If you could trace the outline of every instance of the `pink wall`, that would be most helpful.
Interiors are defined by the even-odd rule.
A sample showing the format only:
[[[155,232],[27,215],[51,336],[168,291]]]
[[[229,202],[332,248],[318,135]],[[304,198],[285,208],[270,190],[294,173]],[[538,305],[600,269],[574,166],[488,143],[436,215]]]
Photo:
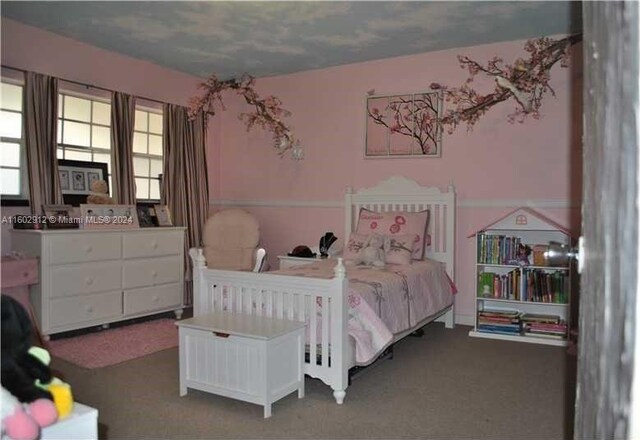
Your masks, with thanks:
[[[305,148],[306,158],[300,162],[277,158],[270,146],[270,134],[260,131],[246,132],[237,115],[247,107],[237,99],[226,100],[228,111],[220,116],[223,128],[220,143],[215,143],[213,153],[220,156],[219,197],[224,201],[248,201],[245,206],[259,217],[262,229],[262,240],[275,264],[274,255],[279,255],[302,243],[315,245],[323,231],[332,230],[339,236],[344,235],[342,208],[309,207],[307,202],[341,202],[346,186],[357,188],[371,186],[391,175],[404,175],[424,185],[435,185],[444,189],[451,180],[456,186],[459,205],[457,227],[457,282],[460,288],[456,313],[469,317],[473,315],[473,242],[467,235],[513,207],[528,203],[535,203],[549,216],[575,230],[579,230],[579,209],[550,209],[556,207],[579,206],[581,194],[581,86],[580,47],[574,51],[574,66],[570,69],[553,68],[551,83],[558,96],[544,99],[541,120],[528,119],[524,124],[508,124],[505,119],[514,104],[502,104],[494,108],[469,132],[462,126],[452,135],[444,135],[441,158],[364,159],[365,97],[371,88],[377,95],[425,91],[433,81],[456,87],[467,78],[466,71],[459,68],[456,56],[462,53],[481,62],[497,55],[509,62],[524,55],[523,40],[407,56],[259,79],[258,85],[260,93],[277,95],[293,114],[289,120]],[[492,85],[477,80],[479,89]]]
[[[575,66],[568,70],[555,67],[551,80],[558,97],[545,99],[540,120],[529,120],[524,124],[509,125],[504,119],[512,104],[503,104],[493,109],[469,133],[462,126],[452,135],[444,135],[441,158],[387,159],[363,159],[365,121],[364,108],[366,92],[373,88],[377,94],[426,91],[432,81],[452,86],[459,85],[466,79],[465,71],[458,67],[456,56],[463,53],[479,61],[498,55],[509,61],[523,55],[523,41],[516,41],[388,59],[259,79],[259,92],[277,95],[293,113],[290,122],[305,147],[306,159],[300,162],[277,158],[272,149],[270,134],[256,130],[248,133],[236,116],[247,107],[233,96],[226,100],[228,110],[210,120],[208,166],[211,201],[215,206],[220,200],[243,204],[260,218],[263,243],[269,251],[272,265],[276,262],[275,257],[302,243],[316,245],[320,235],[330,229],[343,236],[343,211],[340,206],[346,186],[358,188],[370,186],[392,175],[404,175],[424,185],[435,185],[444,189],[451,180],[455,183],[458,197],[456,280],[460,288],[456,312],[461,318],[473,315],[473,242],[467,235],[496,217],[521,204],[532,203],[554,219],[578,232],[580,221],[579,208],[569,209],[564,206],[579,206],[581,193],[581,79],[580,48],[574,51]],[[198,78],[91,46],[3,18],[2,23],[2,64],[43,73],[172,103],[183,104],[194,94]],[[6,225],[2,229],[2,252],[10,249]]]
[[[1,54],[2,65],[51,75],[63,79],[76,81],[165,102],[186,105],[188,98],[197,92],[196,87],[201,79],[196,77],[140,60],[114,53],[2,17],[1,35]],[[8,225],[2,224],[2,253],[10,251],[10,235]],[[23,208],[3,209],[2,215],[8,215],[29,211]],[[215,128],[219,121],[213,120],[210,129],[209,140],[213,141],[217,135]],[[214,160],[210,164],[210,169],[215,170],[218,163],[215,152],[209,155]],[[217,188],[215,173],[211,176],[213,188]],[[212,197],[219,196],[215,192]]]

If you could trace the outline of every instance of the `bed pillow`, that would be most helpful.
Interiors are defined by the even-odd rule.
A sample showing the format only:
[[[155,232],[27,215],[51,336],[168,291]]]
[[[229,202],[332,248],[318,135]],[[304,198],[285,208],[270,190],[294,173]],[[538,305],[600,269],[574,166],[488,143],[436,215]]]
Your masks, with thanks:
[[[343,257],[345,260],[352,259],[356,258],[359,252],[364,246],[369,234],[363,234],[351,233],[344,249],[343,253]]]
[[[417,234],[406,234],[400,235],[394,234],[396,235],[389,235],[390,239],[390,249],[385,254],[386,263],[393,264],[409,265],[412,261],[412,256],[417,240]]]
[[[416,212],[376,212],[363,208],[360,210],[356,233],[361,234],[369,234],[375,232],[388,236],[411,234],[416,234],[416,243],[413,249],[412,258],[420,260],[423,259],[426,242],[425,236],[429,219],[429,211],[427,210]]]

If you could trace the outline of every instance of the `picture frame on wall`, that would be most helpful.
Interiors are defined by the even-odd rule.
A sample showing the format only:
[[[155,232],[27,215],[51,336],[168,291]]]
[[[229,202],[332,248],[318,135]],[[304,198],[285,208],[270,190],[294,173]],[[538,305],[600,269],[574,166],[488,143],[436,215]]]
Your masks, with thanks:
[[[158,225],[159,226],[173,226],[173,224],[168,206],[164,205],[154,205],[154,208]]]
[[[74,206],[78,206],[86,202],[87,197],[90,193],[91,184],[97,180],[104,180],[107,184],[107,189],[109,192],[108,166],[106,163],[58,159],[58,173],[61,190],[63,197],[64,203]]]
[[[443,113],[443,94],[439,91],[429,91],[425,92],[391,95],[374,95],[366,97],[366,108],[365,158],[387,158],[394,157],[399,158],[428,157],[437,158],[441,157],[442,139],[442,125],[439,121]]]

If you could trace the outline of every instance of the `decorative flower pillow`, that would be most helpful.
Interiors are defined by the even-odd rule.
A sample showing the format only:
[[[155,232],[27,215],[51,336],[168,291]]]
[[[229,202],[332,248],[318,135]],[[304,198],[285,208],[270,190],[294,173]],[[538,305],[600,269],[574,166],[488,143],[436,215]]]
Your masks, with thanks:
[[[360,210],[358,224],[356,230],[356,234],[369,234],[375,232],[393,237],[395,235],[415,234],[416,243],[413,249],[412,258],[419,260],[423,259],[426,241],[425,236],[429,219],[429,210],[417,212],[376,212],[363,208]]]
[[[418,237],[416,234],[408,234],[400,235],[394,234],[396,235],[389,235],[390,239],[390,249],[385,254],[386,263],[393,264],[409,265],[412,261],[412,256]]]
[[[349,239],[344,248],[343,255],[343,259],[347,260],[356,258],[359,252],[364,246],[364,244],[367,240],[369,234],[364,234],[350,233]]]

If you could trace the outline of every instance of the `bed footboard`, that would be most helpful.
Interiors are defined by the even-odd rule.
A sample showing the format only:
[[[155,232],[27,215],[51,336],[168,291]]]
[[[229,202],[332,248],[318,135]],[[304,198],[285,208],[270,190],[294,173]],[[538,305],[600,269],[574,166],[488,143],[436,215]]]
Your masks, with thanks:
[[[215,312],[235,313],[301,321],[306,323],[306,339],[308,343],[308,357],[305,361],[305,373],[330,385],[337,403],[342,404],[345,398],[351,357],[347,325],[348,315],[346,270],[340,257],[334,271],[335,277],[331,279],[321,279],[260,273],[207,269],[202,249],[195,248],[188,251],[193,263],[194,316]]]

